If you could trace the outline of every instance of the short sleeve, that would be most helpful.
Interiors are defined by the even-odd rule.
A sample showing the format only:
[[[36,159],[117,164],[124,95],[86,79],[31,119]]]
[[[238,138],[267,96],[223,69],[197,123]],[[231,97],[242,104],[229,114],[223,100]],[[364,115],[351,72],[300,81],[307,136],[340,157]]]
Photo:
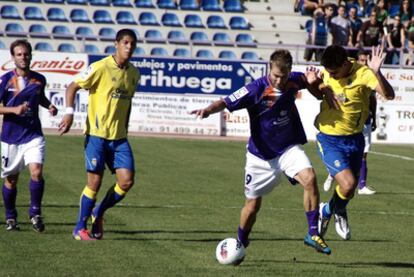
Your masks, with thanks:
[[[223,99],[226,103],[226,106],[229,111],[232,111],[250,107],[257,103],[260,98],[261,94],[263,91],[262,85],[256,80],[241,88],[236,91]]]
[[[94,85],[99,78],[99,66],[95,63],[93,64],[92,64],[86,69],[78,75],[76,77],[74,81],[76,83],[82,88],[85,89],[89,89],[94,86]]]

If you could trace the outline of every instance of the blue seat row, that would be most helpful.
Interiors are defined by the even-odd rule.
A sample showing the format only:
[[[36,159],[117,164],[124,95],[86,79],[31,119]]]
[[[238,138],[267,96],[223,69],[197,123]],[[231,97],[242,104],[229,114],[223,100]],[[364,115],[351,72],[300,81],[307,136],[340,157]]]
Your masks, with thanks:
[[[42,21],[47,20],[51,21],[66,22],[70,21],[80,23],[92,23],[90,22],[109,24],[130,24],[134,25],[138,24],[145,25],[159,26],[160,25],[178,27],[182,27],[183,25],[178,18],[177,14],[169,12],[163,14],[160,23],[154,13],[150,12],[141,12],[137,21],[134,16],[130,11],[119,11],[116,15],[115,22],[108,10],[95,10],[93,14],[93,19],[91,20],[85,9],[75,8],[70,11],[69,19],[67,18],[63,9],[56,7],[48,9],[46,19],[43,15],[39,7],[35,6],[30,6],[25,8],[24,13],[24,19],[29,20],[38,20]],[[228,26],[232,29],[250,29],[250,25],[244,17],[240,16],[234,16],[230,18],[229,23],[227,27],[225,20],[219,15],[212,15],[207,18],[206,26],[209,28],[228,29]],[[200,16],[196,14],[187,14],[184,19],[184,26],[192,28],[206,28]],[[22,19],[16,7],[11,5],[5,5],[1,7],[0,14],[3,19]]]

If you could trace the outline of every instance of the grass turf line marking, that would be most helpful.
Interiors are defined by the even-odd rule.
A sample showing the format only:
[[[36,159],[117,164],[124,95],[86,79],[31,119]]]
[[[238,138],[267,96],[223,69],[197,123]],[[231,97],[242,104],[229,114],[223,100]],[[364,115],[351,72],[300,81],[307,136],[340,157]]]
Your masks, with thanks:
[[[400,155],[392,154],[388,153],[384,153],[380,152],[379,152],[372,151],[368,152],[373,154],[385,156],[397,158],[410,161],[414,161],[414,158],[409,157]]]

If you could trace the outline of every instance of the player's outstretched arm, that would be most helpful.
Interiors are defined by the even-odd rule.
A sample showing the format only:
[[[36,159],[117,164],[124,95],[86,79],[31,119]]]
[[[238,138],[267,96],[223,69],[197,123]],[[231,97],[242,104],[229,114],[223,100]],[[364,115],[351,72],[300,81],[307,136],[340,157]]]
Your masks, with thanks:
[[[66,111],[59,125],[58,126],[58,130],[61,136],[69,131],[71,127],[73,122],[74,106],[74,102],[76,94],[76,93],[80,88],[80,87],[77,83],[73,82],[67,87],[66,92]]]
[[[23,115],[28,111],[29,107],[27,102],[24,102],[24,103],[17,106],[11,107],[7,107],[1,106],[0,109],[0,114],[10,114]]]
[[[368,57],[368,66],[373,70],[376,75],[379,82],[379,83],[375,89],[377,92],[385,98],[389,100],[393,100],[395,97],[395,93],[393,88],[382,74],[380,70],[381,67],[385,59],[386,55],[386,53],[384,53],[384,41],[382,44],[377,47],[372,46],[372,52],[371,57]]]
[[[226,104],[224,100],[222,99],[221,99],[214,102],[207,107],[203,109],[199,109],[191,111],[190,114],[195,114],[196,116],[197,117],[202,118],[206,118],[210,115],[221,111],[225,109],[223,108],[226,108]]]

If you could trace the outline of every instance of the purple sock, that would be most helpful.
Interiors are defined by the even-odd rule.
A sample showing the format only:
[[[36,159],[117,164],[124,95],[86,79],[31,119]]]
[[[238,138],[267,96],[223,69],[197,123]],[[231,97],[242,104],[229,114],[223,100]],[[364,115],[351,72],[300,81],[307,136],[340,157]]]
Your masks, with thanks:
[[[3,187],[2,191],[4,204],[5,210],[6,219],[15,219],[17,218],[16,201],[17,192],[17,188],[11,189],[7,188],[3,183]]]
[[[238,238],[241,243],[242,243],[244,247],[248,247],[249,243],[249,241],[248,237],[250,233],[251,230],[244,230],[240,228],[240,225],[238,228]]]
[[[358,188],[361,189],[365,187],[366,186],[367,172],[368,171],[367,164],[366,160],[363,160],[361,164],[360,174],[358,184]]]
[[[30,186],[31,200],[30,204],[29,213],[30,218],[31,218],[36,215],[41,215],[41,205],[44,189],[44,178],[39,181],[35,181],[31,179],[30,182]]]
[[[313,236],[314,235],[319,235],[318,230],[318,225],[319,211],[320,210],[316,209],[315,210],[307,212],[306,213],[307,220],[308,224],[308,231],[309,235]]]

